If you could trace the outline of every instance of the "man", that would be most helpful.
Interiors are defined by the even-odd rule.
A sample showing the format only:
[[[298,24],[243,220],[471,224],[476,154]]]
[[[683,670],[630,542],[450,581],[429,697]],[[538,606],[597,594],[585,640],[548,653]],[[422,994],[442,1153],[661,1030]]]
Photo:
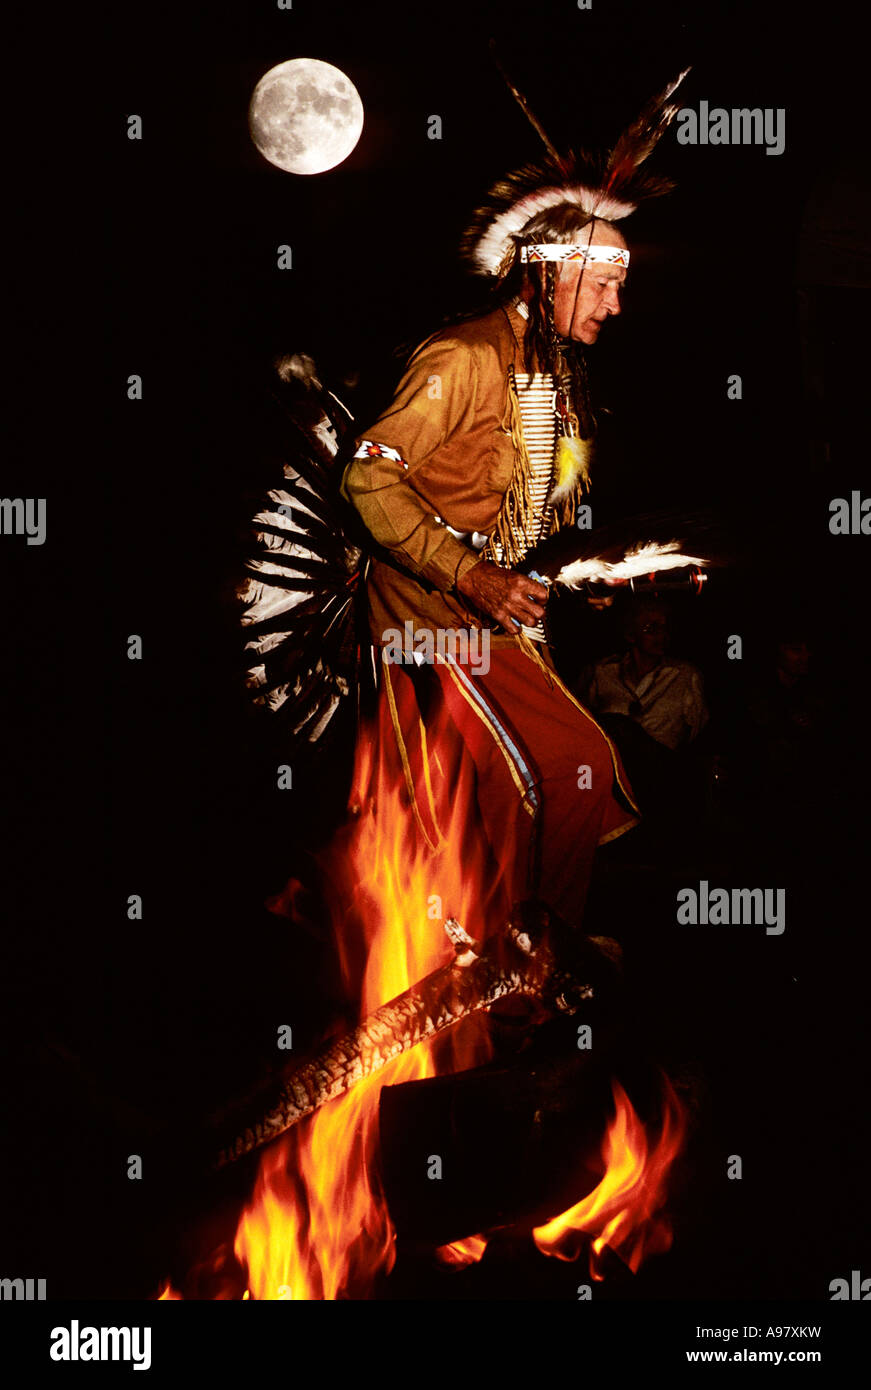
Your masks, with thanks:
[[[493,562],[484,543],[496,525],[504,498],[515,471],[517,442],[511,430],[512,374],[521,387],[530,381],[527,358],[531,300],[543,314],[541,288],[526,271],[516,297],[507,292],[505,304],[487,316],[437,334],[416,350],[389,409],[359,443],[357,455],[344,474],[343,493],[356,505],[373,536],[435,591],[428,599],[405,576],[376,561],[368,584],[375,640],[410,607],[413,616],[438,624],[480,622],[480,614],[471,614],[465,599],[510,632],[524,625],[539,626],[548,592],[543,586]],[[627,274],[622,266],[576,260],[558,266],[552,325],[560,338],[593,345],[608,317],[620,313],[619,293]],[[560,220],[577,223],[576,245],[627,251],[625,240],[614,226],[569,209]],[[539,537],[528,535],[525,550]],[[541,232],[541,218],[529,234]]]
[[[613,743],[555,673],[544,624],[548,589],[520,569],[528,549],[555,530],[573,523],[591,484],[590,466],[595,425],[588,394],[585,349],[594,346],[609,318],[617,316],[630,255],[614,219],[632,212],[635,171],[655,142],[650,126],[638,121],[615,147],[601,187],[578,182],[569,163],[552,157],[542,169],[528,166],[495,187],[467,233],[466,253],[497,282],[493,311],[439,332],[415,351],[389,408],[358,442],[341,487],[382,549],[367,578],[372,641],[381,651],[379,742],[403,782],[418,830],[433,853],[469,855],[471,842],[487,844],[489,865],[470,867],[482,886],[476,932],[485,934],[513,900],[536,893],[573,923],[581,919],[595,848],[634,826],[638,812]],[[443,634],[460,630],[486,648],[490,660],[476,668],[447,649]],[[668,88],[651,119],[659,135],[677,108],[662,108]],[[414,649],[397,665],[396,633],[413,634]],[[457,830],[457,798],[467,798]]]
[[[645,734],[672,751],[684,747],[696,739],[708,720],[701,675],[691,663],[666,655],[668,640],[668,620],[665,605],[656,600],[642,600],[631,609],[625,630],[628,649],[624,654],[610,656],[596,663],[582,689],[582,697],[593,711],[601,715],[617,715],[632,720]]]
[[[416,634],[462,629],[486,633],[490,669],[476,673],[470,662],[439,660],[426,673],[385,662],[383,666],[382,736],[395,742],[420,828],[434,848],[442,837],[443,813],[465,757],[474,764],[471,818],[488,843],[502,887],[501,903],[536,891],[570,920],[580,920],[595,847],[629,829],[638,817],[613,745],[557,677],[542,639],[547,589],[505,562],[506,553],[518,558],[540,537],[556,506],[548,497],[556,424],[539,418],[535,434],[515,418],[523,394],[553,395],[553,383],[543,381],[539,357],[527,362],[529,314],[544,304],[542,271],[537,267],[522,276],[520,294],[480,319],[440,332],[414,354],[391,406],[360,442],[356,456],[345,472],[343,489],[386,554],[373,562],[368,584],[372,637],[379,648],[410,621]],[[607,319],[617,314],[626,267],[581,260],[559,264],[553,296],[553,327],[560,340],[593,344]],[[541,441],[547,466],[544,485],[524,514],[505,505],[518,469],[518,434],[528,456]],[[627,250],[617,228],[573,211],[572,240],[556,244]],[[439,779],[432,755],[451,765],[454,775]],[[420,727],[440,730],[438,741],[420,742]],[[429,797],[419,794],[427,772],[434,789]],[[543,645],[539,659],[529,650],[532,640]],[[533,239],[545,230],[539,224],[527,233]]]
[[[580,687],[580,694],[618,747],[645,817],[647,849],[659,840],[665,847],[693,798],[691,770],[687,752],[708,722],[701,673],[690,663],[667,655],[668,621],[665,605],[657,599],[643,599],[631,606],[625,626],[627,651],[598,661]]]
[[[806,844],[819,830],[819,805],[835,803],[831,770],[837,761],[833,754],[832,730],[839,726],[838,712],[814,667],[811,634],[807,619],[799,613],[778,614],[769,640],[764,645],[764,665],[751,679],[743,700],[740,744],[736,750],[738,767],[747,798],[754,808],[770,807],[773,802],[781,808],[780,829],[789,825],[791,845]],[[768,835],[769,827],[763,823],[759,832]]]

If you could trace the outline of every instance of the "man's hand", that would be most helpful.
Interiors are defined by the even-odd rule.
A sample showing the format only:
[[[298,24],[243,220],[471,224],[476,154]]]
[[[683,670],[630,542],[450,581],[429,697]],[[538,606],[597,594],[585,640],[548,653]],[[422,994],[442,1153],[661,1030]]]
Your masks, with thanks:
[[[548,590],[545,586],[515,571],[501,568],[488,560],[481,560],[467,571],[457,583],[457,590],[477,608],[492,617],[509,633],[517,633],[520,624],[534,627],[543,616]]]

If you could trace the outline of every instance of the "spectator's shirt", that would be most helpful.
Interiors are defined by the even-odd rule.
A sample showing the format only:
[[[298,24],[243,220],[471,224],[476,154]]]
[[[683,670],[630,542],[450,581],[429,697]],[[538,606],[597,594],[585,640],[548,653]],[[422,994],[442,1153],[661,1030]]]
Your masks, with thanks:
[[[595,713],[623,715],[634,719],[649,735],[673,751],[696,738],[708,720],[701,674],[690,662],[666,657],[650,672],[637,681],[629,657],[611,656],[595,664],[585,691],[586,701]]]

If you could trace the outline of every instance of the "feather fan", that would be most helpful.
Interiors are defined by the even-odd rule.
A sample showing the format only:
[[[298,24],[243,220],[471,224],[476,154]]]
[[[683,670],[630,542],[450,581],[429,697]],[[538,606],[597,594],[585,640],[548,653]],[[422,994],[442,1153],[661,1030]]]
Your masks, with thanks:
[[[358,691],[361,570],[365,559],[359,542],[360,520],[340,495],[338,488],[343,441],[350,438],[351,415],[336,397],[323,387],[311,358],[298,354],[278,359],[269,397],[270,455],[278,461],[273,485],[260,497],[248,530],[245,564],[247,578],[236,588],[245,635],[246,681],[255,703],[280,716],[288,752],[305,742],[317,743],[333,724],[337,713]]]
[[[586,531],[570,526],[564,527],[528,552],[523,561],[523,571],[567,588],[577,588],[586,583],[625,580],[665,570],[693,566],[709,566],[723,561],[721,540],[709,512],[661,510],[628,517],[616,523]]]

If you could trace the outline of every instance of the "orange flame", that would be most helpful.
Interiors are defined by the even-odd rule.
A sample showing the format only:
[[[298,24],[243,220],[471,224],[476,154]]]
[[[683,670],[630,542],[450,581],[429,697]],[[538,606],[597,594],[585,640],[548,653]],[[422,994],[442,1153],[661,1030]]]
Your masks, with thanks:
[[[239,1219],[232,1250],[224,1245],[210,1263],[206,1296],[260,1300],[324,1300],[371,1296],[378,1278],[389,1273],[395,1261],[395,1233],[388,1213],[377,1164],[378,1102],[381,1086],[479,1066],[490,1056],[489,1035],[474,1017],[439,1038],[421,1043],[313,1114],[264,1150],[251,1200]],[[475,936],[492,912],[497,892],[478,836],[468,836],[468,813],[476,791],[469,766],[441,764],[438,755],[451,744],[437,729],[430,731],[431,758],[425,757],[425,792],[433,806],[450,807],[427,847],[409,811],[404,783],[391,774],[383,755],[384,738],[359,739],[353,801],[362,808],[355,825],[332,845],[327,888],[345,986],[364,1016],[452,959],[453,951],[441,924],[453,915]],[[575,1259],[591,1235],[593,1278],[601,1279],[602,1254],[607,1244],[635,1271],[645,1254],[670,1248],[671,1228],[662,1213],[667,1173],[682,1141],[681,1106],[666,1082],[661,1134],[650,1155],[643,1126],[618,1082],[613,1083],[616,1112],[602,1147],[605,1176],[592,1194],[533,1233],[539,1250],[565,1260]],[[437,1250],[441,1263],[459,1269],[482,1259],[487,1236],[476,1233]],[[167,1281],[158,1297],[182,1298]]]
[[[182,1300],[182,1294],[175,1290],[168,1279],[162,1282],[156,1301],[171,1300]]]
[[[436,1252],[436,1257],[444,1266],[459,1269],[478,1262],[483,1257],[487,1244],[487,1236],[479,1235],[473,1235],[438,1248]]]
[[[453,1053],[443,1071],[479,1065],[489,1056],[489,1044],[479,1028],[455,1029],[448,1039],[427,1042],[394,1059],[384,1070],[358,1083],[350,1093],[326,1105],[264,1152],[253,1197],[238,1225],[233,1252],[246,1270],[252,1299],[335,1299],[342,1296],[367,1296],[377,1276],[388,1273],[395,1261],[395,1236],[381,1189],[376,1162],[379,1094],[382,1086],[435,1075],[434,1044]],[[398,789],[369,742],[359,752],[357,785],[366,789],[363,816],[355,831],[346,861],[351,867],[351,884],[332,886],[339,900],[333,909],[344,977],[360,999],[364,1016],[452,959],[453,949],[440,923],[452,914],[464,922],[478,879],[473,866],[448,852],[433,855],[424,848]],[[450,824],[441,828],[448,845],[462,844],[466,799],[453,795]],[[361,989],[358,963],[361,937],[368,949]]]
[[[585,1237],[594,1236],[589,1254],[592,1278],[602,1281],[603,1252],[608,1245],[635,1274],[646,1255],[668,1251],[672,1243],[671,1223],[661,1209],[665,1205],[668,1174],[682,1145],[684,1130],[683,1107],[663,1074],[663,1115],[660,1136],[649,1154],[646,1132],[622,1086],[615,1079],[612,1083],[616,1112],[603,1141],[602,1154],[606,1172],[598,1186],[579,1203],[532,1232],[536,1245],[544,1253],[566,1261],[576,1259],[586,1243]]]

